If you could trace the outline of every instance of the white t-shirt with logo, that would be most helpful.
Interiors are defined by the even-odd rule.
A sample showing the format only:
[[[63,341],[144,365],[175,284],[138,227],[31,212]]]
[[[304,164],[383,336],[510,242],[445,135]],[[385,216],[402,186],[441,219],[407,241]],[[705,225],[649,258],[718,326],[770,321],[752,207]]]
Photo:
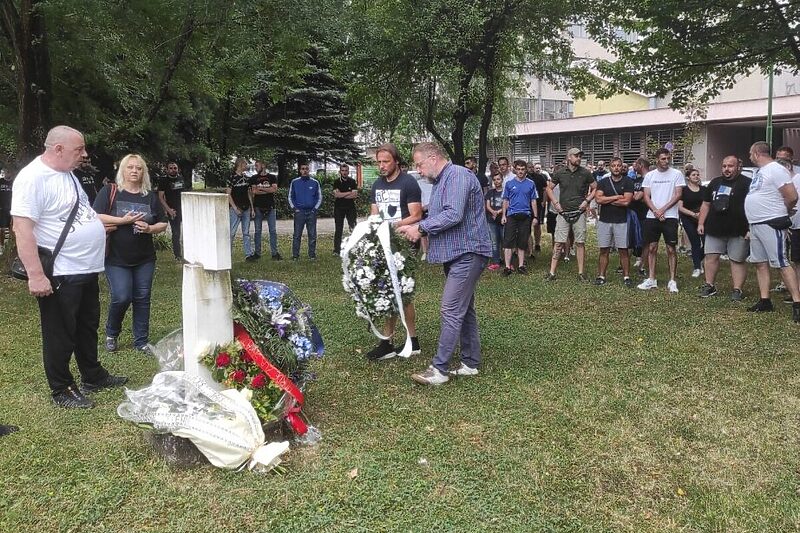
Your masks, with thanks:
[[[683,173],[673,168],[670,168],[663,172],[657,169],[651,171],[646,174],[642,183],[642,188],[649,188],[651,201],[656,208],[660,208],[668,204],[673,197],[675,191],[675,187],[683,187],[686,183],[685,177]],[[670,218],[677,219],[679,216],[678,204],[676,203],[664,213],[665,218]],[[646,217],[650,219],[655,219],[653,212],[648,210]]]
[[[750,224],[760,223],[787,215],[787,211],[780,188],[788,183],[792,183],[792,177],[789,171],[778,163],[773,161],[757,170],[752,179],[749,191],[745,199],[745,214]]]
[[[75,203],[75,186],[76,180],[71,173],[55,171],[42,162],[38,157],[20,171],[14,181],[11,211],[12,216],[26,217],[34,221],[34,235],[38,245],[53,250]],[[105,248],[105,231],[82,188],[77,183],[80,203],[71,229],[56,259],[54,267],[54,275],[69,275],[102,272],[104,268]]]

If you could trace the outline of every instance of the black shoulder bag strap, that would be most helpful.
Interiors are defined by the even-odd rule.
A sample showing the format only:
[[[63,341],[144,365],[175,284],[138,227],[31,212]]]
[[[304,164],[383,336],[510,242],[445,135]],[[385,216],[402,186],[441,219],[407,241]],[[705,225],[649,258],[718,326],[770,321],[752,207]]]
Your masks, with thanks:
[[[78,189],[75,176],[70,171],[70,179],[74,185],[76,196],[76,200],[58,240],[52,254],[52,265],[54,269],[56,257],[62,248],[68,234],[76,216],[80,202],[80,192]]]

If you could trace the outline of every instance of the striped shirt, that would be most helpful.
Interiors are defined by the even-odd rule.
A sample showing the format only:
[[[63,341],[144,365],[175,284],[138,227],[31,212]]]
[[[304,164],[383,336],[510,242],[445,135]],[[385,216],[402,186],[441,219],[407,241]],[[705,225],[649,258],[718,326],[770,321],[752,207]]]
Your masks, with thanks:
[[[482,189],[475,174],[463,167],[447,163],[435,180],[432,188],[429,206],[429,217],[420,223],[420,228],[427,232],[429,237],[428,262],[435,263],[447,263],[466,253],[473,253],[488,257],[492,256],[492,249],[487,221],[485,216]]]

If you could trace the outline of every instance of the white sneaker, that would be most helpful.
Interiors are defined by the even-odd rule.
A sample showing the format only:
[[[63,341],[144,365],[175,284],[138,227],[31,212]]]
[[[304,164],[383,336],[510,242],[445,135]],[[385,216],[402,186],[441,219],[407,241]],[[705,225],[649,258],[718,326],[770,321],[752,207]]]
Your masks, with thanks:
[[[457,376],[473,376],[478,375],[479,372],[477,368],[472,368],[468,366],[462,362],[459,368],[454,370],[450,370],[450,375]]]
[[[422,262],[426,262],[427,258],[427,253],[422,253],[420,259]]]
[[[691,276],[694,278],[698,278],[702,274],[701,269],[694,269],[692,272]]]
[[[445,383],[449,381],[449,377],[441,372],[433,366],[431,365],[424,371],[410,375],[415,382],[426,385],[437,385]]]
[[[675,280],[670,280],[668,283],[667,287],[669,292],[672,293],[677,293],[679,292],[677,284]]]
[[[642,290],[646,290],[655,289],[658,287],[657,280],[648,278],[638,285],[637,286],[638,289]]]

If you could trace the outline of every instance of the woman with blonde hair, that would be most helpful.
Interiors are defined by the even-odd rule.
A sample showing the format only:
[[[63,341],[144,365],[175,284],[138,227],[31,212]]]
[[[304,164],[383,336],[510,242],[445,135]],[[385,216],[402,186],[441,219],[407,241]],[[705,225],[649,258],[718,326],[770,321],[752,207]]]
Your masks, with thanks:
[[[108,236],[105,271],[110,290],[110,300],[106,325],[106,351],[113,352],[118,349],[118,339],[126,311],[132,303],[133,319],[132,324],[134,349],[150,355],[149,336],[150,298],[156,258],[152,235],[163,232],[167,226],[167,219],[157,195],[152,189],[146,161],[139,154],[128,154],[120,162],[115,182],[107,184],[98,194],[93,206],[100,220],[106,225]]]

